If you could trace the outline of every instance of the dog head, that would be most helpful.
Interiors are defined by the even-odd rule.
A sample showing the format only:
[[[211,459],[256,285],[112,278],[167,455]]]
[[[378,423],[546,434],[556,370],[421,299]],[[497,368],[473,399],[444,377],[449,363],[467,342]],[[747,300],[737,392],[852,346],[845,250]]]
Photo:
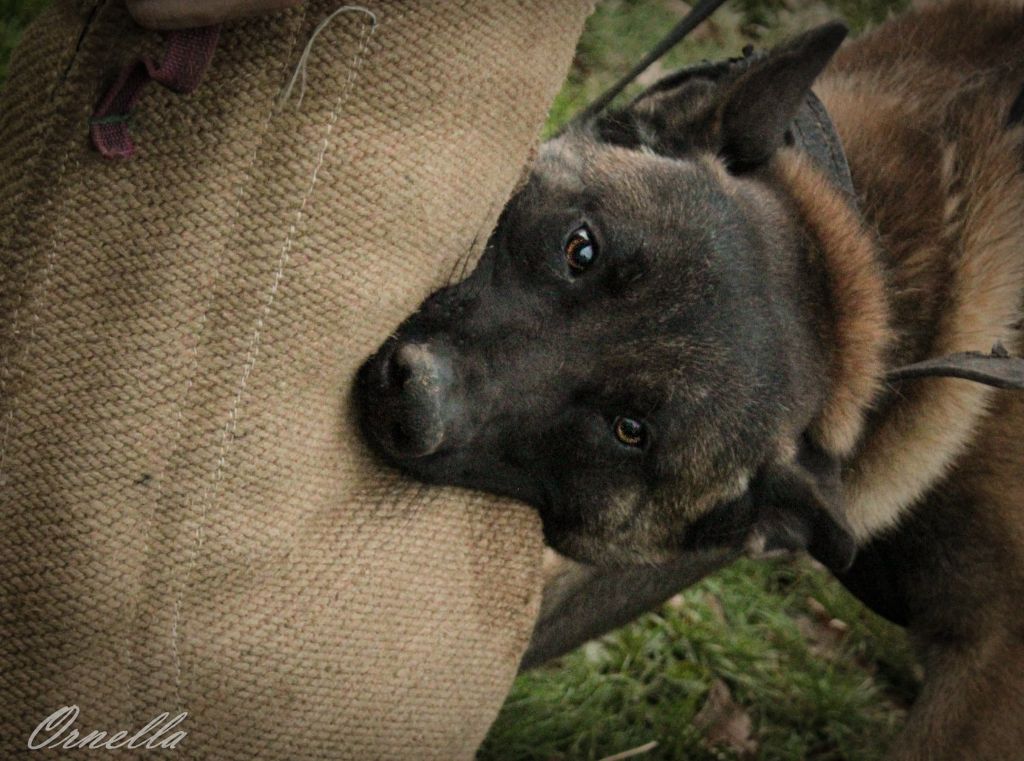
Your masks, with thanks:
[[[822,310],[801,252],[802,234],[784,200],[761,171],[786,140],[788,128],[815,78],[846,34],[841,26],[828,24],[765,56],[691,69],[657,84],[625,109],[568,130],[544,145],[528,179],[505,209],[477,267],[465,281],[433,294],[360,369],[356,387],[362,427],[371,444],[392,463],[429,482],[459,485],[516,497],[539,508],[548,542],[568,556],[599,563],[657,562],[684,550],[721,546],[807,548],[835,568],[850,563],[854,546],[833,505],[838,469],[803,433],[822,403],[825,356],[818,328]]]

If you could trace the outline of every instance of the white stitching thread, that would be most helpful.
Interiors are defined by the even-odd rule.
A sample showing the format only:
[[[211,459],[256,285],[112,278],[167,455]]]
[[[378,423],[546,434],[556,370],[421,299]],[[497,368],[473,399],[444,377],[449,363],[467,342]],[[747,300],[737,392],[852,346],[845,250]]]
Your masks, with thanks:
[[[209,507],[215,496],[217,486],[220,482],[237,426],[238,415],[249,379],[258,358],[264,324],[273,304],[287,264],[295,235],[302,221],[307,203],[314,190],[344,98],[350,91],[367,45],[376,25],[376,18],[370,14],[373,20],[368,33],[365,29],[361,32],[359,45],[353,59],[348,78],[337,98],[325,129],[324,136],[308,185],[284,240],[266,301],[258,317],[248,346],[246,359],[227,421],[222,429],[220,447],[217,463],[209,486],[202,496],[202,505],[196,529],[196,538],[193,545],[183,582],[176,596],[172,629],[172,640],[177,674],[176,678],[180,681],[181,668],[178,645],[182,598],[195,566],[203,541],[203,531]]]
[[[177,448],[183,431],[184,409],[199,368],[199,348],[212,304],[208,303],[201,316],[191,347],[191,361],[185,387],[177,404],[174,438],[170,445],[170,451],[174,452]],[[269,109],[261,127],[259,136],[234,194],[235,202],[234,212],[229,221],[230,229],[234,231],[241,213],[242,202],[245,196],[246,180],[251,178],[251,173],[266,139],[270,123],[274,116],[274,109]],[[180,710],[185,710],[181,695],[181,664],[178,636],[181,614],[181,604],[184,588],[184,582],[175,592],[171,632],[171,646],[175,672],[174,677],[176,702]],[[154,503],[158,509],[164,493],[164,486],[167,461],[165,467],[157,476],[156,493]],[[225,234],[225,244],[220,247],[222,255],[228,236]]]

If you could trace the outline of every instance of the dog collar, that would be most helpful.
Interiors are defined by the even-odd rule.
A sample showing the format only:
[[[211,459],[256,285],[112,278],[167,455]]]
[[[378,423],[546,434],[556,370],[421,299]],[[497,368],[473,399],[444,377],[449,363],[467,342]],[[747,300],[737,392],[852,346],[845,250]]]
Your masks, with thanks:
[[[841,141],[827,110],[820,100],[813,92],[809,92],[807,97],[791,126],[791,133],[796,147],[809,155],[812,159],[846,195],[850,203],[855,205],[856,196],[849,167]]]

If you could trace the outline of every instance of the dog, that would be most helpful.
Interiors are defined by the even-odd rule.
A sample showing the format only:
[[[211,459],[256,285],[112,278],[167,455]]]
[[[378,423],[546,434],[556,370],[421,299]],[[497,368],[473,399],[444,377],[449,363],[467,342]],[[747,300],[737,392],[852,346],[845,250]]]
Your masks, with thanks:
[[[1024,6],[994,0],[957,0],[909,12],[844,45],[845,27],[827,23],[771,51],[685,69],[660,80],[624,107],[572,124],[546,143],[508,205],[471,276],[430,296],[359,370],[354,393],[365,438],[384,459],[422,480],[511,495],[538,508],[549,545],[576,560],[615,567],[662,563],[712,549],[759,553],[807,549],[872,609],[904,625],[920,649],[927,681],[891,757],[900,761],[1024,758],[1024,396],[956,378],[888,379],[891,369],[935,357],[998,346],[1024,353]]]

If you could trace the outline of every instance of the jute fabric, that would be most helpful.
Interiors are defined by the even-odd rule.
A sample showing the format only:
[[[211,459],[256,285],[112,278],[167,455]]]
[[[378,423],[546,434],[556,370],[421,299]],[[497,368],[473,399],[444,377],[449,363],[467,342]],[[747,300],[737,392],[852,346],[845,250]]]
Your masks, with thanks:
[[[186,97],[152,85],[138,102],[131,127],[138,154],[128,161],[104,160],[87,145],[89,115],[118,66],[162,51],[161,35],[136,28],[119,2],[64,1],[33,25],[16,53],[0,107],[2,278],[0,282],[0,758],[21,757],[33,728],[60,706],[79,705],[81,731],[138,729],[162,712],[188,711],[186,738],[168,757],[196,759],[454,759],[471,757],[500,706],[527,642],[539,602],[541,539],[533,512],[490,497],[416,485],[376,465],[354,432],[349,391],[355,369],[425,294],[463,272],[482,245],[524,164],[572,56],[588,5],[577,0],[367,2],[378,24],[359,11],[341,12],[320,29],[305,60],[305,79],[281,97],[314,31],[340,4],[316,1],[289,12],[226,26],[200,89]],[[44,751],[38,757],[91,755],[89,751]],[[121,758],[153,757],[154,751],[120,751]]]

